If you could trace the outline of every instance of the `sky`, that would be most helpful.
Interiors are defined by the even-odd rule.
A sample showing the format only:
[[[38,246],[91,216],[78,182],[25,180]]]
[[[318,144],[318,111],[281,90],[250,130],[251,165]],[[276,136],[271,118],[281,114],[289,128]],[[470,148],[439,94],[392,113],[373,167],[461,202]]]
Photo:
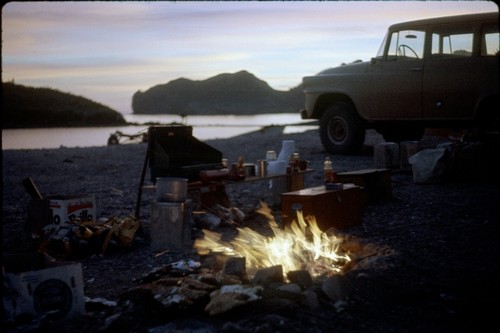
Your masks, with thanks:
[[[430,17],[494,11],[499,11],[494,1],[467,1],[225,1],[174,1],[148,2],[144,1],[34,2],[10,2],[2,7],[2,81],[34,87],[48,87],[94,100],[124,114],[132,112],[131,103],[133,94],[181,77],[196,80],[203,80],[222,73],[231,73],[247,70],[277,90],[287,90],[300,84],[303,76],[314,75],[322,70],[359,59],[366,61],[375,56],[389,24]]]

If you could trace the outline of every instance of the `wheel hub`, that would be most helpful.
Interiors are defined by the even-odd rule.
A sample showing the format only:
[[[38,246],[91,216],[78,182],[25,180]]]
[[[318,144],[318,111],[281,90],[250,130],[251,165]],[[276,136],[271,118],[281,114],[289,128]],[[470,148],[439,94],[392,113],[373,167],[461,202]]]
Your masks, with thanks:
[[[347,128],[346,124],[342,121],[338,119],[334,119],[330,124],[329,129],[329,135],[332,141],[338,142],[342,142],[346,140],[347,134]]]

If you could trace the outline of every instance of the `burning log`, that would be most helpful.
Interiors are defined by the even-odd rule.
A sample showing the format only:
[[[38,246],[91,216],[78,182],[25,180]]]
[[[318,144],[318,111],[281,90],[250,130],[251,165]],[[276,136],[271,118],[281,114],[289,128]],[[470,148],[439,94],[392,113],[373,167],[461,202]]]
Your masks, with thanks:
[[[253,273],[260,268],[282,265],[284,272],[306,270],[314,276],[341,271],[341,267],[351,260],[348,254],[342,251],[340,247],[342,240],[333,235],[329,236],[319,229],[313,217],[304,218],[299,210],[297,219],[283,229],[279,227],[267,206],[263,204],[257,212],[265,216],[274,235],[273,237],[266,237],[248,228],[237,228],[238,234],[233,240],[229,241],[222,240],[222,236],[214,231],[203,230],[204,238],[195,240],[194,246],[200,255],[211,253],[221,253],[228,256],[245,257],[248,273]]]

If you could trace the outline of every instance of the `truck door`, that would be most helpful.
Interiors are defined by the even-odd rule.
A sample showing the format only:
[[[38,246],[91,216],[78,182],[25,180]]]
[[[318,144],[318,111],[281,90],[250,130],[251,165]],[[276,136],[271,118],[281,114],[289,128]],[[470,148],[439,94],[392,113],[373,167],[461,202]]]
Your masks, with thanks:
[[[386,56],[380,61],[375,62],[373,66],[373,81],[370,86],[370,110],[371,116],[375,119],[389,119],[393,118],[402,119],[418,119],[421,117],[423,68],[424,64],[423,60],[425,36],[425,30],[403,30],[390,33],[389,45]]]
[[[432,28],[432,43],[430,56],[426,59],[426,63],[423,82],[423,108],[424,118],[435,120],[448,119],[458,119],[465,120],[473,118],[477,104],[481,97],[490,93],[491,87],[498,83],[498,63],[494,53],[498,50],[498,26],[489,28],[485,27],[481,29],[471,23],[457,26],[440,26]]]

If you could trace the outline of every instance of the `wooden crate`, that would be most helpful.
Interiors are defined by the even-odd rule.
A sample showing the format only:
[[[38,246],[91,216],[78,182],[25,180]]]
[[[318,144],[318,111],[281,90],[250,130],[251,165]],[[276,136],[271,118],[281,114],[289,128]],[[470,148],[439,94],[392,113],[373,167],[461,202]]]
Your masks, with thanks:
[[[283,225],[287,225],[296,219],[296,210],[301,209],[304,216],[314,216],[320,229],[324,231],[332,227],[339,229],[344,229],[359,225],[361,224],[362,205],[362,193],[360,187],[356,186],[347,189],[337,190],[326,190],[324,185],[316,187],[308,188],[302,190],[284,193],[281,196],[281,205],[282,221]]]
[[[392,192],[391,171],[388,169],[364,169],[362,170],[339,173],[337,175],[337,180],[342,183],[352,183],[363,188],[365,192],[366,203],[373,203],[385,200],[390,200],[392,197]]]

